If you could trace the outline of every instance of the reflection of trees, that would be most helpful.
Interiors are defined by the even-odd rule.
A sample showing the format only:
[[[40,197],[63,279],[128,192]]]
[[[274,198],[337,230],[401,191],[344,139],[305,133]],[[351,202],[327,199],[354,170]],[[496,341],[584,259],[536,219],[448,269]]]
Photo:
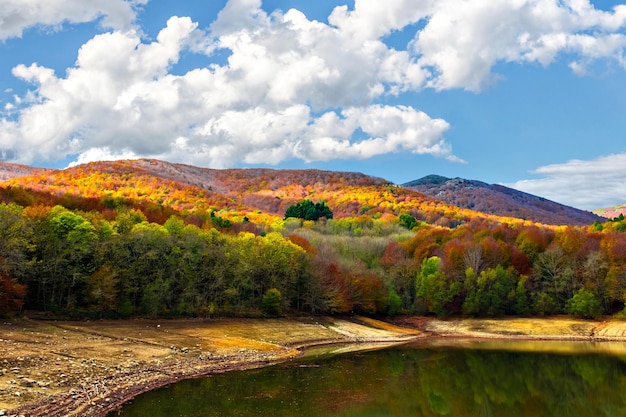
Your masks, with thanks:
[[[154,417],[176,415],[209,417],[223,415],[235,415],[243,417],[263,415],[312,417],[321,415],[331,417],[407,416],[430,417],[450,416],[459,417],[529,417],[550,416],[609,417],[626,415],[626,399],[622,396],[626,383],[626,364],[615,359],[595,355],[567,356],[455,349],[423,349],[402,348],[342,356],[316,361],[313,367],[290,366],[269,368],[225,375],[217,375],[203,380],[182,382],[163,393],[156,392],[139,399],[121,416],[150,415]]]
[[[440,414],[437,409],[423,410],[425,416],[445,415],[464,416],[543,416],[622,416],[626,410],[625,400],[622,396],[626,368],[623,363],[599,356],[562,356],[542,354],[526,354],[506,352],[458,351],[447,361],[426,362],[420,369],[419,376],[424,397],[429,397],[433,391],[439,396],[443,391],[448,393],[447,400],[450,405],[450,414]]]

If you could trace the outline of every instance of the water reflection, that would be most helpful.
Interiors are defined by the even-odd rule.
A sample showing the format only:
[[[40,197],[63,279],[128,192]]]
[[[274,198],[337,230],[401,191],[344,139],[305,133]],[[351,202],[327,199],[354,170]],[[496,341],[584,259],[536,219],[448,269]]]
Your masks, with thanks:
[[[560,416],[593,417],[626,415],[626,365],[621,357],[595,353],[593,346],[561,343],[555,345],[570,354],[554,354],[545,342],[537,345],[508,344],[506,350],[494,350],[492,345],[483,343],[470,346],[410,345],[381,350],[328,357],[324,355],[269,368],[213,376],[200,380],[185,381],[141,396],[122,410],[121,416],[204,416],[326,416],[330,417],[409,416],[453,416],[458,417],[481,416]],[[580,353],[571,354],[577,345]]]

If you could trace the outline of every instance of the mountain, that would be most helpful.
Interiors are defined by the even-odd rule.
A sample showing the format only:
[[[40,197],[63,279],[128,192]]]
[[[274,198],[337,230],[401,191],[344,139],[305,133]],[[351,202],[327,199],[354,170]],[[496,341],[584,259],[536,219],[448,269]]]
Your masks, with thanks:
[[[419,221],[446,227],[454,227],[477,218],[489,221],[514,223],[529,220],[540,223],[566,225],[589,224],[602,219],[598,216],[500,186],[465,180],[431,176],[400,186],[395,185],[384,179],[368,176],[360,173],[313,170],[237,169],[212,169],[148,159],[93,162],[62,170],[40,169],[2,163],[2,172],[6,172],[8,179],[0,183],[0,201],[14,201],[24,206],[60,204],[72,209],[106,211],[124,206],[142,210],[151,221],[161,222],[176,213],[206,217],[207,213],[215,212],[231,221],[240,222],[246,219],[253,223],[270,225],[283,216],[288,207],[301,200],[325,201],[333,211],[335,218],[364,216],[376,218],[409,214]]]
[[[618,217],[622,214],[626,216],[626,203],[607,208],[596,209],[592,211],[594,213],[600,216],[611,219]]]
[[[555,225],[587,225],[597,221],[603,222],[607,219],[596,214],[567,206],[539,197],[512,189],[501,185],[484,183],[484,182],[459,178],[448,178],[436,175],[430,175],[420,179],[403,184],[405,188],[422,193],[456,206],[494,215],[526,219],[541,223]]]
[[[14,178],[36,175],[51,171],[53,170],[42,168],[36,168],[24,165],[15,164],[0,162],[0,181],[5,181]]]
[[[13,201],[24,206],[60,204],[71,209],[87,211],[97,210],[114,219],[114,211],[121,207],[141,209],[150,221],[163,222],[173,214],[192,215],[204,220],[210,212],[232,222],[250,221],[255,224],[271,225],[283,216],[288,207],[301,200],[325,201],[332,210],[336,219],[344,217],[380,218],[386,215],[391,223],[401,214],[411,214],[416,220],[440,226],[454,227],[477,218],[498,223],[503,219],[446,204],[429,196],[397,186],[386,180],[358,173],[315,170],[233,169],[210,169],[149,159],[93,162],[62,170],[49,170],[30,176],[15,177],[0,183],[0,201]],[[507,222],[520,221],[509,218]]]

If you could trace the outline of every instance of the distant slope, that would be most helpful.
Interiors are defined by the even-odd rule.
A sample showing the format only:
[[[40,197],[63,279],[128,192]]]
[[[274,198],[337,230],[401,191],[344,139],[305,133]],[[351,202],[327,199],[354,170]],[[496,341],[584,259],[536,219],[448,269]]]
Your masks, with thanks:
[[[401,188],[381,178],[371,177],[360,173],[313,170],[235,169],[211,169],[147,159],[93,162],[62,170],[47,170],[4,164],[4,170],[11,179],[0,181],[0,201],[14,201],[23,205],[50,205],[59,204],[76,209],[106,211],[124,206],[139,208],[154,221],[163,221],[175,212],[205,216],[213,211],[234,221],[242,221],[246,217],[250,222],[269,224],[282,217],[289,206],[303,199],[326,202],[336,218],[356,216],[398,216],[404,213],[412,214],[417,220],[444,227],[454,227],[475,219],[499,222],[515,223],[525,221],[556,225],[584,225],[603,219],[598,216],[504,187],[466,180],[432,176],[406,184]]]
[[[53,171],[53,170],[42,168],[36,168],[24,165],[0,162],[0,181],[6,181],[10,179],[20,177],[37,175],[43,173]]]
[[[626,215],[626,203],[607,208],[603,208],[592,210],[592,212],[600,216],[611,219],[618,217],[622,214]]]
[[[452,179],[435,175],[430,175],[423,178],[403,184],[405,188],[426,194],[435,198],[456,206],[494,215],[519,218],[552,225],[587,225],[597,221],[607,220],[593,213],[566,206],[546,199],[522,192],[500,185],[491,185],[483,182],[458,178]]]
[[[42,204],[60,204],[82,210],[109,210],[121,206],[138,207],[156,221],[161,221],[173,211],[202,216],[214,210],[226,218],[239,222],[246,217],[249,221],[269,224],[277,218],[282,218],[288,206],[303,199],[326,202],[336,218],[356,216],[378,217],[383,216],[397,216],[404,213],[412,214],[417,220],[436,225],[454,227],[476,218],[501,223],[501,218],[454,206],[418,192],[397,186],[381,178],[371,177],[360,173],[313,170],[231,169],[217,170],[155,160],[142,159],[90,163],[63,170],[50,170],[37,175],[18,177],[0,183],[0,201],[15,201],[23,205]],[[507,222],[518,222],[513,219],[506,219]]]

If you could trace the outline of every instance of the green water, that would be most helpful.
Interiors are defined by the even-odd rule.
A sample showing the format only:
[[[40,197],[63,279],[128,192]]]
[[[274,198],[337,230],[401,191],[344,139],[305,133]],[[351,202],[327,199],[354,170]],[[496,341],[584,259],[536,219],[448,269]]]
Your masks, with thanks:
[[[261,369],[212,376],[204,379],[184,381],[143,395],[121,409],[121,416],[179,417],[247,416],[350,417],[491,416],[599,417],[606,416],[626,416],[626,358],[589,352],[574,354],[534,353],[514,351],[515,345],[500,347],[496,350],[488,346],[466,347],[420,345],[403,346],[381,350],[332,356],[309,357],[305,360]]]

